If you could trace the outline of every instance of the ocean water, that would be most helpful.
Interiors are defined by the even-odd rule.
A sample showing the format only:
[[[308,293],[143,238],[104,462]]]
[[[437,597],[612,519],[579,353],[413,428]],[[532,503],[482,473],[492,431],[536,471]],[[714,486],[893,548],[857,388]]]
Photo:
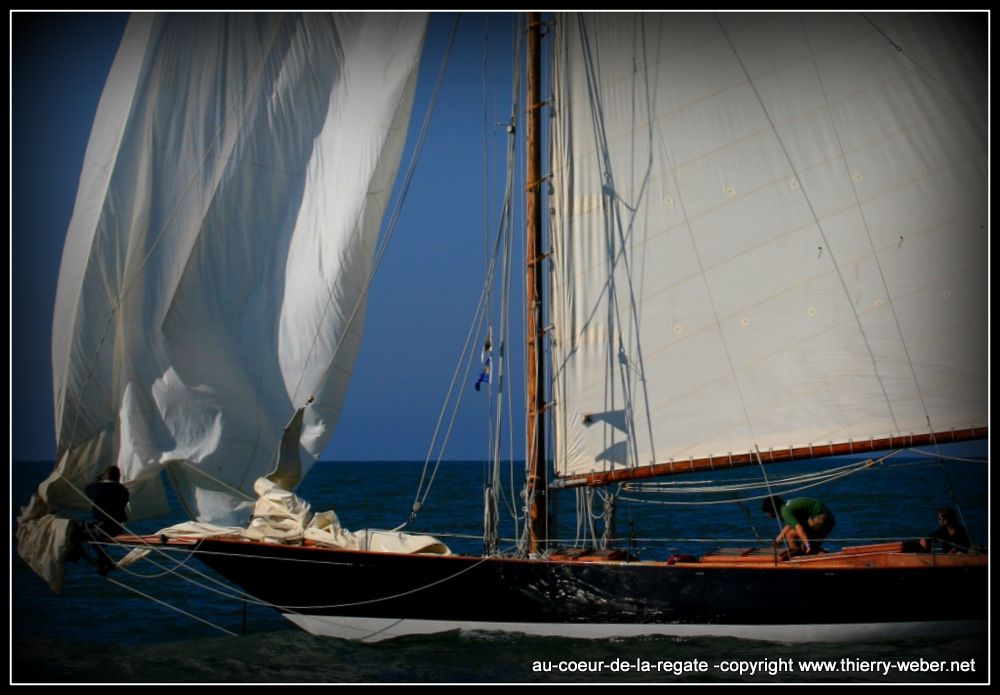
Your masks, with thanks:
[[[679,639],[654,637],[606,640],[543,638],[487,632],[455,632],[365,644],[312,636],[295,628],[272,610],[217,595],[199,578],[198,584],[141,563],[101,578],[90,564],[68,565],[63,592],[54,595],[17,556],[11,543],[11,682],[16,683],[472,683],[595,682],[912,683],[935,682],[984,683],[989,677],[987,636],[896,641],[862,644],[781,644],[724,638]],[[974,540],[987,545],[988,479],[986,463],[950,460],[943,463],[918,455],[905,455],[821,487],[798,492],[823,498],[837,515],[837,539],[872,539],[921,535],[935,528],[935,509],[958,502]],[[345,528],[394,527],[407,517],[424,466],[406,462],[370,462],[362,464],[318,463],[298,491],[316,510],[335,509]],[[647,559],[663,558],[674,552],[706,552],[704,539],[774,537],[757,503],[678,506],[619,502],[617,532]],[[457,552],[480,552],[483,465],[476,462],[444,463],[413,531],[437,533]],[[53,465],[47,461],[12,464],[12,519]],[[558,509],[560,535],[573,538],[572,492]],[[131,529],[149,533],[184,518],[178,510],[174,518],[136,522]],[[712,482],[731,482],[748,474],[735,471],[709,476]],[[807,463],[794,468],[796,474],[830,468],[832,464]],[[965,671],[930,671],[938,662],[958,663]],[[951,453],[985,456],[984,450],[950,449]],[[470,537],[443,536],[443,531]],[[514,534],[509,522],[502,532]]]

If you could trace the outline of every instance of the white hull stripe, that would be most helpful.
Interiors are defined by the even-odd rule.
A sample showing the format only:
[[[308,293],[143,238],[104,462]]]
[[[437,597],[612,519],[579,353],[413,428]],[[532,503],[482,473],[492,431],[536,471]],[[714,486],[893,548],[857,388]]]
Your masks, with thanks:
[[[407,635],[430,634],[457,630],[522,633],[529,635],[600,639],[656,635],[682,637],[697,637],[718,636],[778,642],[802,642],[881,641],[891,639],[973,634],[985,631],[985,621],[939,621],[882,623],[755,625],[695,624],[526,623],[368,618],[283,614],[295,625],[312,634],[366,642],[374,642]]]

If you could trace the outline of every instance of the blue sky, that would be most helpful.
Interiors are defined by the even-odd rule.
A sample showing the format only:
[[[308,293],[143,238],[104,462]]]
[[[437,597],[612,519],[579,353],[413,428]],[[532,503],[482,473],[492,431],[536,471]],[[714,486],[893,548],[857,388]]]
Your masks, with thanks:
[[[483,274],[484,149],[493,162],[487,175],[492,207],[503,183],[504,129],[495,125],[509,120],[510,83],[483,84],[483,25],[489,23],[488,55],[490,67],[510,66],[510,14],[464,14],[438,106],[398,228],[371,291],[364,339],[341,419],[323,460],[423,460],[479,295]],[[51,325],[60,259],[94,113],[127,18],[117,13],[16,13],[12,15],[11,160],[11,460],[52,460],[55,451],[51,365]],[[447,459],[480,459],[486,456],[487,408],[485,394],[472,390],[475,374],[464,387],[464,404],[445,455]],[[431,18],[413,116],[422,118],[455,15],[442,13]],[[520,402],[521,385],[513,384],[513,401]],[[496,228],[496,214],[489,215],[489,230]],[[522,439],[520,423],[515,425],[514,440]],[[509,74],[509,68],[490,72]]]

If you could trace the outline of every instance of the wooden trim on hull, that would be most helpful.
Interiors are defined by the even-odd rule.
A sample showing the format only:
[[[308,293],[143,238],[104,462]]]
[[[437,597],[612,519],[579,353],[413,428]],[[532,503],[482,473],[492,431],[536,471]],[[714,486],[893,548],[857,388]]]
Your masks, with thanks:
[[[180,547],[202,554],[211,553],[251,558],[272,555],[268,551],[279,548],[297,555],[299,560],[339,564],[336,559],[345,555],[369,557],[429,559],[436,558],[444,562],[545,565],[578,565],[583,564],[613,566],[694,568],[701,570],[730,568],[753,569],[822,570],[854,568],[876,568],[987,567],[988,555],[984,553],[942,554],[935,552],[915,552],[908,549],[911,542],[894,542],[844,547],[840,551],[795,557],[780,561],[774,548],[730,548],[713,551],[696,558],[692,556],[664,561],[627,560],[624,552],[576,550],[556,552],[546,559],[471,556],[465,555],[406,554],[376,551],[349,550],[306,540],[297,546],[258,542],[235,536],[221,536],[205,538],[185,537],[136,536],[123,534],[116,537],[115,542],[123,546]],[[329,554],[331,558],[324,560],[310,553]],[[220,547],[229,548],[220,553]]]
[[[781,449],[760,452],[760,461],[764,464],[781,463],[846,455],[870,453],[889,450],[984,439],[988,437],[988,427],[978,427],[959,430],[922,434],[901,435],[884,438]],[[648,466],[561,477],[549,484],[553,488],[566,488],[584,486],[603,486],[615,483],[713,470],[746,467],[758,464],[757,453],[747,453],[712,456],[654,464]]]

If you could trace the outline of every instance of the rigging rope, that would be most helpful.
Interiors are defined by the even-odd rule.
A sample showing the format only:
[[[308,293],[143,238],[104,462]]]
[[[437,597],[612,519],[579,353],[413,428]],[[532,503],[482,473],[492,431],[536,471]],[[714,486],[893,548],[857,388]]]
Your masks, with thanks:
[[[897,431],[899,431],[896,415],[872,346],[838,261],[811,199],[804,186],[800,185],[799,190],[809,210],[834,270],[858,328],[859,333],[867,351],[874,376],[879,385],[889,415]],[[866,233],[880,276],[894,320],[930,431],[934,432],[926,405],[902,332],[884,273],[871,234],[869,225],[856,186],[852,183],[851,188],[856,208],[861,215]],[[798,181],[802,179],[769,111],[723,23],[716,18],[719,26],[744,74],[747,83],[752,90],[771,129],[788,166]],[[830,106],[807,33],[806,39],[818,83],[828,111]],[[847,168],[847,157],[835,121],[831,118],[834,135],[841,153],[841,157]],[[850,178],[849,166],[846,175]]]
[[[474,355],[474,336],[477,332],[477,326],[482,327],[484,319],[484,309],[488,295],[487,287],[484,287],[479,299],[473,319],[467,332],[465,341],[434,430],[425,460],[423,470],[416,493],[411,513],[408,519],[395,530],[399,530],[413,521],[427,499],[443,458],[445,448],[457,415],[465,390],[460,388],[452,411],[452,416],[444,435],[434,467],[428,480],[428,470],[446,412],[458,382],[463,360],[466,365],[462,383],[467,383]],[[496,259],[494,256],[493,267]]]
[[[856,186],[850,186],[854,198],[855,206],[859,213],[876,267],[899,340],[928,429],[932,436],[936,456],[941,457],[940,446],[933,436],[935,430],[923,390],[912,359],[909,346],[905,339],[894,300],[885,275],[885,271],[873,238],[870,225]],[[829,99],[815,56],[813,48],[803,22],[803,31],[809,51],[811,61],[824,102],[825,107],[830,114],[830,120],[833,132],[845,169],[845,176],[850,177],[850,167],[848,163],[848,156],[832,113]],[[927,70],[908,55],[907,60],[915,67],[922,80],[930,86],[940,89],[959,106],[959,111],[975,124],[975,119],[969,115],[967,106],[945,86],[943,87]],[[964,527],[965,523],[949,474],[942,461],[941,468],[946,481],[948,493],[958,509],[959,518]],[[901,46],[892,40],[884,30],[876,24],[868,14],[862,14],[868,23],[892,45],[896,52],[905,55]],[[860,322],[856,315],[866,346],[868,346],[868,339]],[[812,211],[812,205],[803,187],[802,192]],[[880,383],[881,379],[872,354],[873,364]],[[895,418],[890,403],[888,407],[895,424]],[[820,227],[820,232],[826,244],[826,236]]]
[[[200,468],[193,463],[185,459],[172,462],[189,468],[196,472],[200,475],[214,482],[238,496],[242,497],[249,501],[255,501],[257,498],[243,491],[233,487]]]
[[[608,279],[603,290],[607,295],[609,323],[618,328],[616,351],[614,330],[608,333],[608,367],[617,361],[627,424],[626,439],[631,465],[639,467],[635,422],[635,410],[629,376],[632,359],[625,353],[622,332],[633,338],[638,364],[634,369],[642,388],[652,456],[655,460],[655,443],[652,438],[651,418],[640,336],[638,303],[635,292],[634,272],[628,251],[632,237],[633,223],[649,183],[653,163],[652,144],[639,191],[634,202],[629,204],[619,196],[604,119],[604,108],[599,82],[599,62],[596,50],[591,45],[584,15],[578,17],[578,29],[590,103],[591,126],[596,140],[595,144],[602,181],[602,208],[605,218],[604,241],[608,254]],[[628,305],[624,313],[619,304],[619,283],[615,282],[616,267],[620,263],[626,279],[627,295],[622,301]],[[651,89],[645,84],[647,118],[651,118],[652,100],[648,98]],[[645,51],[645,29],[644,24],[635,45]],[[621,206],[629,212],[628,225],[622,218]],[[638,89],[632,84],[630,91],[634,102]],[[649,137],[652,143],[653,134],[650,128]],[[648,60],[643,56],[644,68]],[[633,84],[637,74],[633,72]]]
[[[314,605],[293,605],[277,604],[258,599],[243,593],[239,595],[217,590],[213,588],[175,571],[168,570],[180,579],[202,589],[207,589],[223,597],[263,607],[273,608],[286,613],[299,614],[298,609],[332,609],[374,604],[414,594],[445,583],[457,578],[478,567],[490,559],[485,557],[453,574],[408,590],[367,600],[336,604]],[[231,636],[239,636],[234,633],[205,619],[114,579],[106,577],[112,583],[157,603],[219,630]],[[294,558],[269,558],[280,563],[284,561],[323,564],[322,560],[305,560]],[[193,556],[199,554],[216,554],[209,551],[199,550],[200,542],[193,550],[177,549]],[[186,568],[208,580],[229,589],[227,585],[193,569]],[[258,560],[260,556],[225,553],[225,557],[243,557]],[[146,578],[145,575],[131,574],[140,578]],[[162,566],[144,557],[158,567]],[[162,552],[164,549],[149,546]],[[513,547],[499,553],[509,552]]]
[[[976,107],[967,103],[952,90],[948,82],[943,81],[937,77],[926,67],[913,58],[911,54],[904,50],[903,46],[892,39],[871,17],[868,13],[860,13],[864,18],[886,41],[892,48],[894,52],[906,60],[914,66],[915,72],[926,85],[947,95],[962,114],[980,133],[986,135],[988,131],[988,125],[978,116]],[[853,23],[855,17],[849,13],[848,20]],[[984,56],[983,64],[987,63]],[[987,76],[983,74],[984,81]]]
[[[238,637],[239,635],[205,619],[199,616],[183,610],[171,604],[136,589],[135,588],[109,577],[104,577],[111,583],[135,593],[143,597],[180,613],[186,616],[203,623],[232,637]]]
[[[936,452],[929,452],[914,448],[907,451],[924,456],[942,460],[946,460],[958,462],[975,463],[988,463],[988,459],[973,458],[967,457],[951,456]]]
[[[514,87],[515,96],[507,142],[507,171],[503,207],[479,300],[433,433],[409,518],[397,528],[402,528],[413,521],[425,503],[437,474],[466,389],[459,389],[455,397],[456,386],[467,382],[475,354],[476,336],[481,335],[486,322],[501,248],[504,267],[502,290],[503,303],[501,310],[501,319],[505,334],[509,334],[510,240],[513,188],[513,182],[517,103],[516,97],[519,80],[515,80]],[[502,385],[505,375],[504,363],[506,339],[501,335],[496,371],[498,384]],[[497,423],[490,444],[495,448],[493,457],[499,455],[498,439],[501,431],[500,422],[501,408],[497,408]],[[438,440],[445,415],[450,406],[452,414],[448,426],[439,445]],[[435,464],[428,477],[428,469],[436,447],[439,451]],[[466,365],[465,373],[460,381],[459,376],[463,361]],[[517,511],[512,510],[516,525]]]
[[[643,490],[659,492],[665,494],[695,494],[719,492],[731,492],[773,487],[779,485],[783,486],[837,479],[871,467],[877,463],[884,461],[900,452],[896,451],[879,459],[870,459],[811,473],[794,474],[779,478],[772,483],[755,478],[744,478],[735,480],[728,484],[721,484],[713,480],[697,481],[690,481],[686,483],[665,483],[661,482],[633,483],[626,483],[626,488],[632,490]]]
[[[514,285],[512,279],[514,271],[513,254],[513,234],[516,204],[521,199],[514,197],[516,170],[516,158],[518,115],[521,103],[521,85],[525,52],[522,48],[526,35],[524,28],[526,17],[519,14],[518,27],[513,33],[511,45],[511,62],[515,66],[511,88],[510,131],[512,137],[508,141],[505,165],[505,187],[503,197],[503,217],[501,223],[506,225],[502,283],[500,291],[501,301],[501,322],[503,337],[501,344],[501,371],[506,373],[507,355],[506,348],[513,333],[511,327],[511,297]],[[499,412],[503,409],[502,395],[498,395],[497,405],[498,415],[494,457],[495,476],[513,525],[513,535],[520,538],[519,525],[525,514],[517,509],[514,467],[514,420],[513,389],[506,388],[506,411],[509,415],[507,431],[508,441],[508,487],[506,491],[499,485],[501,460]]]
[[[897,310],[871,231],[871,227],[856,185],[851,185],[850,189],[866,235],[873,260],[875,264],[899,340],[930,432],[934,432],[924,395],[913,364],[908,345],[904,337]],[[803,32],[816,78],[830,122],[841,160],[844,165],[844,174],[846,181],[851,179],[851,169],[846,151],[831,106],[824,82],[822,78],[809,35],[803,22]],[[875,373],[881,386],[882,380],[875,358],[859,316],[855,309],[855,317],[860,331],[871,356]],[[812,213],[825,245],[829,249],[829,244],[825,233],[819,225],[819,221],[804,187],[800,185],[800,189]],[[830,256],[842,281],[845,294],[850,294],[834,256],[832,248],[830,248]],[[895,426],[897,421],[883,384],[883,394],[886,399],[890,415]],[[786,151],[788,162],[797,178],[800,177]],[[780,141],[776,128],[775,135]],[[849,301],[853,308],[855,302]]]
[[[649,504],[688,506],[696,506],[726,504],[765,499],[774,495],[771,486],[767,486],[767,493],[748,497],[733,497],[717,500],[685,501],[663,501],[645,500],[623,496],[622,499]],[[818,481],[789,488],[782,488],[782,492],[786,494],[813,488],[848,476],[858,471],[848,471],[824,478]]]
[[[520,66],[522,53],[520,47],[524,33],[516,30],[512,35],[512,64],[516,65],[512,84],[511,111],[506,129],[508,134],[505,161],[505,186],[503,195],[499,234],[503,236],[503,250],[500,295],[500,312],[499,323],[501,331],[497,353],[496,376],[496,407],[494,412],[492,379],[488,384],[490,419],[489,457],[489,483],[487,488],[494,511],[495,533],[499,533],[499,509],[501,498],[512,520],[516,538],[521,517],[514,502],[513,459],[508,459],[510,478],[509,494],[505,491],[501,477],[504,413],[513,414],[512,389],[508,388],[506,369],[507,363],[507,345],[511,334],[510,313],[513,264],[512,259],[513,200],[517,140],[516,136],[521,74]],[[509,451],[513,457],[513,427],[507,426]],[[495,279],[489,274],[484,282],[491,290]]]
[[[333,609],[375,604],[415,594],[428,589],[451,581],[477,568],[484,563],[491,561],[494,558],[482,557],[468,566],[440,579],[435,580],[414,588],[392,594],[359,601],[318,605],[301,605],[279,604],[264,602],[258,603],[286,612],[294,613],[298,610]],[[277,561],[286,561],[311,564],[326,564],[321,560],[312,560],[293,558],[268,558]],[[259,559],[258,555],[231,553],[220,553],[226,557],[241,557],[251,559]],[[216,554],[210,551],[196,551],[207,555]]]

